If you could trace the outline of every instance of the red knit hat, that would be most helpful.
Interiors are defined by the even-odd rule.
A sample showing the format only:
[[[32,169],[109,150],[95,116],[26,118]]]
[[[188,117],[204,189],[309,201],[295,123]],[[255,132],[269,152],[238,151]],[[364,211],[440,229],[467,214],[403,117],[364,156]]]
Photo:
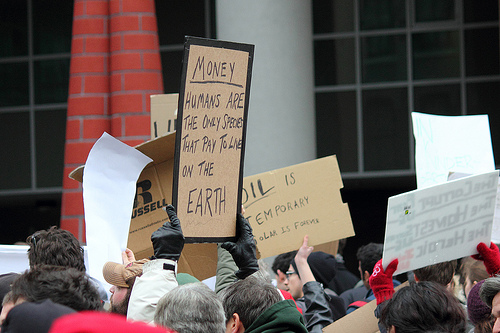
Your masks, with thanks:
[[[93,311],[85,311],[78,313],[72,314],[61,317],[55,321],[50,330],[49,333],[135,333],[139,332],[144,333],[175,333],[175,331],[159,327],[152,326],[142,322],[135,322],[127,321],[125,316],[116,314]]]

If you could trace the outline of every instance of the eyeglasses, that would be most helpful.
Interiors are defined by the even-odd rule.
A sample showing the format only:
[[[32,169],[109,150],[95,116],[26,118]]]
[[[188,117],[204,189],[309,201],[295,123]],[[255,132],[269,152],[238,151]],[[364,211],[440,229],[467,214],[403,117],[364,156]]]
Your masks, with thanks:
[[[37,238],[40,234],[40,231],[38,231],[36,232],[27,238],[26,242],[29,244],[33,244],[33,247],[36,247],[37,242]]]
[[[287,279],[289,279],[291,275],[296,274],[298,274],[294,271],[287,271],[285,274]]]

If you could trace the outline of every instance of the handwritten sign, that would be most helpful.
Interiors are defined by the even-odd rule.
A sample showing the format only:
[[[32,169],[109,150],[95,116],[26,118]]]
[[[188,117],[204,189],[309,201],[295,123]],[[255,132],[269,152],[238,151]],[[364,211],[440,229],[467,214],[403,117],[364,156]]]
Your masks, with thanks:
[[[416,142],[415,156],[417,181],[417,188],[423,188],[446,182],[449,171],[476,174],[495,170],[488,115],[460,116],[439,116],[414,112],[412,116],[413,122],[413,130]]]
[[[340,190],[343,186],[336,157],[332,156],[244,178],[242,202],[245,208],[245,215],[252,227],[257,246],[263,258],[297,249],[301,246],[304,235],[309,235],[309,245],[313,246],[352,236],[354,232],[347,203],[342,202]]]
[[[174,93],[170,94],[150,95],[151,110],[150,114],[151,120],[151,140],[175,131],[176,127],[178,100],[178,94]]]
[[[388,204],[383,259],[383,264],[385,268],[393,259],[398,258],[399,262],[397,274],[430,265],[471,255],[477,253],[476,246],[480,241],[489,244],[491,237],[491,231],[496,200],[498,181],[498,170],[487,173],[463,178],[424,189],[412,191],[389,198]]]
[[[187,242],[215,242],[224,240],[235,236],[236,213],[240,211],[243,164],[250,84],[250,77],[254,45],[241,44],[188,37],[185,44],[184,64],[178,110],[178,120],[172,201],[183,224],[183,231]]]

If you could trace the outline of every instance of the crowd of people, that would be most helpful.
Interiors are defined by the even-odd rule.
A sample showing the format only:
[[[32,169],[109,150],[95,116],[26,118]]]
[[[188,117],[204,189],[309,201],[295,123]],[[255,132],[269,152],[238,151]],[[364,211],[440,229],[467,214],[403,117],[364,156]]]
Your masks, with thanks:
[[[308,243],[308,235],[304,236],[302,245],[298,250],[277,256],[272,266],[275,276],[274,283],[263,270],[256,256],[256,248],[251,226],[241,213],[236,218],[236,240],[219,244],[215,289],[211,289],[191,275],[177,272],[177,264],[184,246],[182,228],[173,206],[169,205],[166,209],[169,220],[151,235],[154,254],[151,258],[136,260],[133,252],[127,249],[122,255],[122,263],[108,262],[103,267],[103,277],[111,286],[109,299],[100,282],[86,274],[82,247],[70,232],[54,227],[36,232],[27,238],[30,269],[23,273],[8,273],[0,276],[0,296],[2,300],[0,316],[1,332],[176,332],[180,333],[211,332],[251,333],[264,332],[322,332],[324,327],[374,301],[377,305],[373,315],[378,318],[380,332],[398,333],[421,332],[500,332],[500,268],[500,251],[496,245],[480,243],[477,247],[478,255],[420,268],[403,276],[393,277],[398,265],[397,258],[384,268],[382,264],[383,244],[368,243],[357,250],[359,276],[346,270],[341,253],[334,255],[314,250]]]

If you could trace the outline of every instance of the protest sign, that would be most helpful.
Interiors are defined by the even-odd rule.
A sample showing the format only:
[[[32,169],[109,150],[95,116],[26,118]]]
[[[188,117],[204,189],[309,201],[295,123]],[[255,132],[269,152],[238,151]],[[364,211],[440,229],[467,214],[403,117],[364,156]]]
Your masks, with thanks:
[[[383,266],[386,267],[393,259],[398,258],[399,262],[398,268],[395,274],[401,273],[437,263],[451,260],[471,255],[477,253],[476,246],[480,241],[489,244],[491,237],[491,230],[496,200],[498,181],[498,170],[492,172],[467,177],[431,187],[405,193],[389,198],[388,204],[383,259]]]
[[[183,224],[182,228],[188,243],[223,241],[235,237],[235,227],[236,215],[240,210],[244,152],[251,72],[254,46],[250,45],[205,39],[186,37],[184,59],[178,109],[178,120],[173,179],[172,201]]]
[[[416,143],[415,150],[415,162],[418,188],[423,188],[446,182],[449,171],[475,174],[487,172],[495,170],[488,115],[460,116],[441,116],[412,112],[413,128]]]
[[[336,156],[331,156],[244,178],[242,203],[245,209],[245,215],[252,227],[258,250],[263,258],[298,249],[302,244],[304,235],[309,235],[309,245],[313,246],[352,236],[354,232],[347,203],[342,202],[340,190],[343,186]]]
[[[150,96],[151,108],[150,117],[151,115],[151,140],[175,131],[177,116],[178,98],[178,94],[174,93],[172,94],[166,94],[152,95]]]

